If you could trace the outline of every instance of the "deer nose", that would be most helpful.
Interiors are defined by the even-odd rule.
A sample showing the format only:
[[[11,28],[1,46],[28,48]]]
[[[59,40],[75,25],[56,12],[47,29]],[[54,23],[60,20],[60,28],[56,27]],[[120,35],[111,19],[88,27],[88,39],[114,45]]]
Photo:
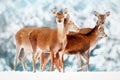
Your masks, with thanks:
[[[105,37],[107,37],[107,34],[105,34]]]
[[[57,21],[60,23],[63,21],[59,20]]]
[[[101,23],[104,24],[104,22]]]

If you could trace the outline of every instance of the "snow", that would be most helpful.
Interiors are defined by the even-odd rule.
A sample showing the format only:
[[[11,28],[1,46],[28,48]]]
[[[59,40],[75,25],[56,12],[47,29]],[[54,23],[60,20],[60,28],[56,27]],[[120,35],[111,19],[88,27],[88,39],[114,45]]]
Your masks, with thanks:
[[[13,65],[15,54],[15,41],[14,36],[17,31],[25,26],[33,26],[38,27],[45,26],[54,27],[56,26],[55,19],[54,15],[52,14],[51,10],[56,7],[59,10],[66,8],[68,8],[68,12],[70,15],[70,17],[75,23],[77,25],[80,27],[89,27],[93,28],[97,19],[92,12],[96,11],[100,13],[104,13],[108,11],[110,11],[110,16],[107,17],[105,23],[105,32],[107,33],[108,37],[103,39],[99,41],[96,47],[92,52],[90,56],[90,71],[94,71],[92,72],[99,71],[120,71],[120,40],[119,36],[120,32],[120,9],[119,11],[120,5],[119,6],[120,2],[119,0],[103,0],[105,1],[97,0],[76,0],[78,1],[72,0],[67,0],[69,1],[63,0],[58,0],[60,1],[52,0],[0,0],[0,66],[0,71],[6,71],[13,70]],[[76,55],[72,56],[65,55],[65,68],[66,72],[76,72],[79,67],[78,57],[77,59]],[[26,61],[27,67],[27,68],[31,73],[32,69],[32,64],[31,60],[32,60],[31,56],[29,55]],[[20,62],[20,58],[17,67],[17,71],[22,71],[21,63]],[[37,61],[37,71],[39,71],[39,61]],[[45,71],[49,70],[49,63],[46,68]],[[57,72],[56,68],[54,71]]]
[[[0,78],[3,80],[76,80],[74,79],[81,80],[79,79],[86,80],[90,80],[88,79],[94,80],[98,80],[99,76],[101,78],[99,79],[106,80],[120,80],[119,74],[120,76],[120,74],[116,72],[107,72],[109,73],[105,72],[98,72],[100,73],[94,72],[81,72],[83,73],[79,72],[81,73],[77,72],[70,72],[66,73],[52,72],[35,72],[37,73],[29,72],[24,72],[26,71],[22,72],[17,71],[19,72],[9,71],[7,72],[1,72],[0,74]],[[109,78],[108,76],[109,74]]]

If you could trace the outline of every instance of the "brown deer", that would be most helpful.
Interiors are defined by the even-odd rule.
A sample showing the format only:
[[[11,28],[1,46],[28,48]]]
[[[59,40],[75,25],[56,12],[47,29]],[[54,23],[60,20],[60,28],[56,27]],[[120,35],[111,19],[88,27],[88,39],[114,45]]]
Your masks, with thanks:
[[[95,14],[98,18],[98,20],[95,27],[93,29],[91,28],[84,28],[80,29],[80,32],[78,33],[73,33],[73,32],[67,35],[67,45],[65,49],[65,54],[69,54],[70,55],[74,54],[78,54],[78,56],[80,60],[80,65],[81,63],[82,64],[81,61],[81,56],[83,56],[86,60],[87,61],[86,64],[89,65],[89,53],[91,49],[94,45],[96,45],[97,42],[100,38],[105,37],[107,36],[104,31],[104,29],[103,25],[105,20],[108,15],[109,17],[110,12],[108,12],[104,14],[99,14],[96,12],[94,12]],[[56,66],[59,71],[61,67],[61,64],[59,62],[59,56],[58,58],[54,58],[54,63]],[[45,68],[47,61],[48,63],[49,57],[45,57],[44,60],[43,65],[44,63],[43,69]],[[81,66],[81,70],[82,69],[82,65]],[[43,54],[42,57],[44,57]]]
[[[41,55],[47,52],[48,53],[50,53],[51,59],[51,65],[50,69],[52,72],[53,68],[53,59],[54,55],[55,55],[60,51],[64,50],[65,47],[67,42],[66,37],[66,35],[68,32],[70,30],[68,25],[67,24],[69,23],[69,19],[65,18],[67,19],[64,18],[67,13],[66,9],[61,13],[59,13],[54,10],[52,11],[55,15],[56,16],[57,28],[53,29],[49,28],[40,28],[35,30],[31,32],[29,37],[33,50],[33,61],[34,69],[35,71],[36,63],[36,54],[37,56],[39,52],[40,54]],[[41,66],[43,65],[40,65],[40,69],[42,72]],[[42,61],[42,58],[40,58],[40,61]],[[76,30],[79,30],[77,27]]]
[[[89,53],[95,46],[100,38],[101,39],[102,37],[106,37],[107,35],[104,33],[104,27],[102,27],[100,29],[98,29],[98,35],[95,36],[94,34],[93,37],[91,37],[91,39],[88,38],[90,42],[89,43],[90,44],[90,48],[85,53],[81,54],[78,53],[78,57],[80,57],[81,58],[81,55],[88,61],[86,63],[88,65],[89,68]],[[98,17],[98,20],[96,24],[100,24],[101,26],[103,26],[104,23],[107,16],[109,16],[110,15],[110,12],[109,11],[104,14],[100,14],[98,12],[95,11],[94,14],[95,14],[95,16],[97,16]],[[92,28],[82,28],[82,29],[80,29],[80,32],[81,34],[85,35],[91,32],[94,30],[94,28],[93,29]],[[73,50],[71,49],[71,51],[73,51],[74,52],[74,49]],[[81,64],[81,61],[80,61],[80,64]],[[81,65],[81,68],[82,68],[82,65]],[[70,43],[72,43],[72,41]],[[68,49],[69,49],[69,46]],[[69,43],[68,43],[69,44]],[[73,47],[73,46],[72,46]],[[80,59],[81,60],[81,59]]]

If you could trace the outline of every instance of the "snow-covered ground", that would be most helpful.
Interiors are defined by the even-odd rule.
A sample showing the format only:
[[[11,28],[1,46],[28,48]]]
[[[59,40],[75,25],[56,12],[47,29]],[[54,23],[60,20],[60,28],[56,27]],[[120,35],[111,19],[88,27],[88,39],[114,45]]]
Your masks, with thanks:
[[[103,72],[98,72],[100,73],[96,72],[75,72],[61,73],[57,72],[59,73],[55,72],[35,72],[37,73],[29,72],[19,72],[9,71],[11,72],[7,71],[9,72],[4,72],[0,73],[0,79],[3,80],[82,80],[80,79],[85,80],[98,80],[99,77],[101,80],[120,80],[120,73],[116,72],[107,72],[109,73]]]
[[[35,27],[46,26],[55,27],[55,21],[54,16],[51,12],[51,9],[57,7],[58,11],[60,9],[68,8],[69,13],[71,18],[78,26],[83,27],[94,27],[95,23],[95,22],[97,18],[94,16],[93,11],[96,11],[100,13],[104,13],[108,11],[110,11],[110,16],[106,18],[105,27],[105,32],[110,36],[99,41],[97,46],[96,47],[92,52],[90,56],[90,71],[120,71],[120,36],[119,38],[120,30],[120,0],[58,0],[60,1],[54,0],[0,0],[0,71],[6,71],[13,70],[13,65],[15,53],[15,42],[14,38],[15,34],[17,31],[25,26],[37,26]],[[68,72],[76,72],[78,67],[77,57],[75,56],[66,56],[65,61],[65,70]],[[26,61],[27,65],[27,69],[32,72],[32,67],[31,56],[32,55],[28,56]],[[20,61],[20,59],[17,66],[17,71],[22,71],[22,67]],[[39,71],[39,61],[37,61],[37,71]],[[50,70],[49,69],[49,64],[48,64],[45,70],[46,71]]]

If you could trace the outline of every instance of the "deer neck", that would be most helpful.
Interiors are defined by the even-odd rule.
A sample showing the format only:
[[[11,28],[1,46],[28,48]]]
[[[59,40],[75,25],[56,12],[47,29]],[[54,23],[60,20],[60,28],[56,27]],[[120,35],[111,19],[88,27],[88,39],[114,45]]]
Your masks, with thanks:
[[[69,32],[79,32],[80,29],[73,21],[69,20],[65,20],[64,23],[65,30],[66,34],[69,34]]]
[[[65,29],[64,28],[64,24],[62,23],[57,23],[57,28],[58,34],[57,32],[58,38],[58,39],[61,43],[62,42],[66,39]]]
[[[94,27],[92,31],[87,37],[88,41],[89,39],[90,45],[91,47],[96,45],[96,44],[99,39],[99,37],[97,33],[98,27],[98,25],[96,25],[95,28]]]

